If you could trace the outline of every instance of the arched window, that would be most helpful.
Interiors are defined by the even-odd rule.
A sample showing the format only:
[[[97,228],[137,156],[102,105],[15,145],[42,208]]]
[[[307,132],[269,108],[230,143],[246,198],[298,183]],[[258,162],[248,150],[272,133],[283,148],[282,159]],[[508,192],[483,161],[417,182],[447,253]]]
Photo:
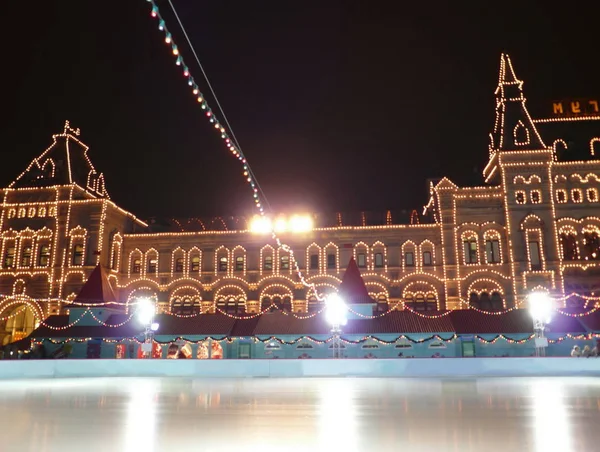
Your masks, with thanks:
[[[156,274],[158,269],[158,261],[157,257],[153,256],[148,258],[148,270],[147,270],[149,274]]]
[[[21,258],[21,267],[30,267],[31,265],[32,248],[31,245],[27,245],[23,248]]]
[[[235,298],[229,298],[226,305],[225,310],[226,313],[232,315],[237,315],[235,316],[243,315],[245,311],[245,304],[244,302],[240,300],[236,300]]]
[[[426,309],[425,298],[424,294],[420,293],[415,296],[415,305],[414,309],[417,311],[425,311]]]
[[[291,297],[287,296],[284,296],[282,302],[282,310],[288,312],[292,312],[292,302]]]
[[[47,267],[50,263],[50,246],[46,244],[40,246],[39,256],[39,260],[38,260],[40,268],[41,267]]]
[[[402,255],[402,263],[403,271],[407,267],[411,268],[415,266],[415,255],[416,245],[412,241],[408,241],[403,244],[401,249]]]
[[[273,305],[272,301],[270,297],[263,297],[261,301],[261,306],[260,310],[263,312],[267,311],[268,309],[271,311],[272,311],[276,308],[273,307],[275,306],[271,307]]]
[[[190,271],[193,272],[199,272],[200,270],[200,256],[193,256],[190,261]]]
[[[584,258],[586,260],[596,260],[600,259],[600,239],[596,231],[587,231],[589,232],[584,232],[583,236]]]
[[[235,260],[235,271],[243,271],[244,269],[244,257],[242,256],[237,256]]]
[[[226,256],[223,256],[219,258],[218,265],[218,271],[221,272],[226,272],[228,267],[228,260]]]
[[[272,271],[273,269],[273,256],[271,255],[265,255],[263,259],[263,270],[266,271]]]
[[[500,241],[499,236],[495,235],[488,235],[485,242],[486,254],[486,261],[488,264],[499,263],[501,262]]]
[[[80,243],[74,245],[73,249],[72,258],[72,265],[76,266],[80,266],[83,265],[84,255],[84,245]]]
[[[16,250],[15,247],[14,242],[13,242],[9,244],[5,244],[5,249],[3,263],[3,267],[6,268],[14,268],[15,266],[15,254]]]
[[[138,274],[141,272],[141,259],[139,258],[134,258],[132,262],[132,268],[131,273]]]
[[[437,310],[437,299],[435,295],[431,293],[428,293],[426,297],[425,302],[426,306],[424,310],[429,311]]]
[[[515,145],[528,145],[530,142],[530,138],[528,129],[524,125],[520,120],[515,127],[513,132]]]
[[[327,256],[327,268],[328,270],[332,270],[336,269],[336,262],[337,264],[336,254],[332,253],[328,253]]]
[[[276,296],[274,297],[273,297],[272,301],[276,308],[277,308],[280,310],[283,308],[282,299],[280,296]]]
[[[377,268],[383,268],[384,266],[384,258],[383,253],[375,253],[374,258],[374,267]]]
[[[480,308],[480,305],[478,293],[472,292],[469,297],[469,305],[475,308]]]
[[[181,273],[182,271],[183,273],[184,265],[184,258],[180,257],[175,259],[175,272]]]
[[[484,310],[485,311],[491,311],[492,309],[491,300],[489,294],[486,292],[482,292],[479,298],[480,305],[480,309]]]
[[[578,260],[578,249],[576,236],[572,233],[561,232],[560,239],[562,250],[564,260]]]
[[[491,310],[494,311],[501,311],[505,308],[504,307],[502,296],[499,292],[495,291],[496,292],[492,292],[491,299]]]
[[[387,298],[385,295],[379,295],[376,301],[377,303],[374,310],[379,313],[383,312],[387,312],[389,310],[389,306]]]
[[[319,246],[314,243],[308,247],[306,252],[307,262],[307,268],[310,272],[314,274],[318,273],[321,269],[320,257],[321,249]]]
[[[290,268],[290,256],[286,254],[287,255],[281,255],[280,258],[280,270],[289,270]]]
[[[478,259],[478,250],[477,237],[473,234],[468,235],[463,235],[463,246],[464,260],[465,264],[477,264],[479,260]]]

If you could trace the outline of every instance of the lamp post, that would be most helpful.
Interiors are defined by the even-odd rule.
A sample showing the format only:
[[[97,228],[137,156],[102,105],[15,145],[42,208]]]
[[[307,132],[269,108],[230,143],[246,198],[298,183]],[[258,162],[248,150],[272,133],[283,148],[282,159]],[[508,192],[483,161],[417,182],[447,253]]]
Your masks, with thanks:
[[[325,301],[326,310],[325,311],[325,317],[328,323],[331,325],[333,357],[335,359],[342,358],[341,340],[341,326],[346,325],[347,321],[346,315],[347,311],[347,307],[339,295],[335,293],[328,295]]]
[[[153,357],[153,341],[154,333],[159,329],[159,323],[154,322],[155,310],[155,305],[147,297],[139,300],[135,313],[138,321],[144,326],[144,342],[142,345],[142,352],[147,353],[150,359]]]
[[[537,291],[528,295],[529,310],[532,317],[535,335],[535,350],[537,358],[545,356],[545,350],[548,346],[548,341],[544,334],[545,330],[546,324],[550,322],[553,310],[553,301],[549,294],[545,292]]]

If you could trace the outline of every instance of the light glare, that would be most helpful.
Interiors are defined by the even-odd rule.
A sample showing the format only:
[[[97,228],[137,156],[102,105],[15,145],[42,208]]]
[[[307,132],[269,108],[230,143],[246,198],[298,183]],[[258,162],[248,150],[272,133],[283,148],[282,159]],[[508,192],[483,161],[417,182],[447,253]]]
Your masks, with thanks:
[[[530,314],[534,320],[542,322],[547,323],[551,320],[553,309],[553,303],[551,297],[547,293],[543,292],[532,292],[528,297]]]
[[[346,315],[347,311],[347,307],[340,296],[336,292],[327,296],[325,303],[326,308],[325,311],[325,317],[328,323],[333,326],[346,325],[347,321]]]
[[[136,311],[136,316],[138,320],[141,324],[146,325],[151,324],[155,314],[155,308],[154,304],[148,298],[144,298],[139,300]]]
[[[250,227],[251,232],[264,234],[268,233],[272,231],[272,224],[270,219],[264,216],[260,216],[256,215],[258,216],[254,216],[251,222]]]

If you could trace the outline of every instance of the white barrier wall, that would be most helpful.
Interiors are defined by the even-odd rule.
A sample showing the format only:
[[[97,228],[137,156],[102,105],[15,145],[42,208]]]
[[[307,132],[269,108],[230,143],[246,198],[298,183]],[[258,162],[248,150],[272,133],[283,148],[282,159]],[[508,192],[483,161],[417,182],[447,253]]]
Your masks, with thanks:
[[[387,359],[297,360],[133,360],[126,359],[118,360],[10,360],[0,361],[0,379],[40,378],[134,376],[215,377],[474,377],[519,376],[600,376],[600,358],[527,358],[520,358]]]

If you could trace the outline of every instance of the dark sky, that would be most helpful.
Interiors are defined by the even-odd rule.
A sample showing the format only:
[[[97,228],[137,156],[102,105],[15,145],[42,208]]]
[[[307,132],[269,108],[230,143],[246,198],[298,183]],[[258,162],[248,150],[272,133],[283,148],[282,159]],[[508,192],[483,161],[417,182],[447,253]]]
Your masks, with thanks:
[[[552,99],[597,96],[600,92],[599,74],[600,10],[595,1],[560,2],[560,8],[552,9],[548,1],[483,2],[317,1],[207,1],[173,0],[254,171],[275,210],[366,210],[419,208],[427,201],[426,179],[447,176],[459,184],[482,184],[481,170],[487,158],[487,136],[493,126],[495,88],[501,51],[510,53],[517,75],[524,80],[529,108],[536,117],[549,117]],[[241,176],[241,170],[201,113],[144,0],[99,1],[92,0],[4,1],[1,32],[3,120],[0,124],[4,160],[0,168],[0,184],[5,186],[51,142],[51,134],[61,131],[65,118],[82,130],[82,140],[91,146],[90,155],[97,168],[105,173],[108,189],[115,202],[141,216],[192,216],[248,213],[252,208],[250,193]],[[158,3],[194,76],[207,89],[165,1]]]

